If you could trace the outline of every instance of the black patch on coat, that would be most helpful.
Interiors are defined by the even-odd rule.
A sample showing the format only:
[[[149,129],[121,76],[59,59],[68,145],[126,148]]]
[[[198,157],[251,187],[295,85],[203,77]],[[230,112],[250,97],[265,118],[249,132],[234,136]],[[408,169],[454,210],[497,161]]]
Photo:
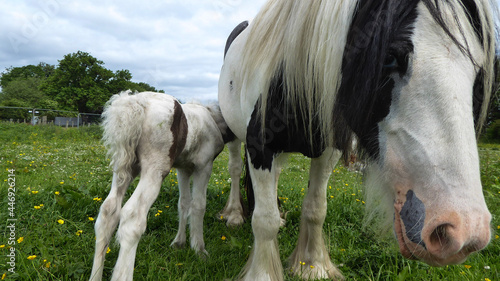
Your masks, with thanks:
[[[286,90],[282,70],[278,70],[270,83],[267,104],[265,111],[265,127],[262,126],[262,117],[259,112],[261,105],[261,99],[256,103],[247,130],[246,143],[251,162],[256,169],[260,168],[270,170],[272,165],[272,161],[276,155],[285,152],[298,152],[308,157],[313,158],[319,157],[325,149],[322,139],[323,139],[318,120],[314,118],[311,122],[303,119],[302,114],[292,114],[292,112],[301,112],[300,108],[283,99],[283,96]]]
[[[242,32],[248,27],[248,21],[245,21],[236,26],[229,36],[226,42],[224,54],[224,59],[232,43],[238,36]]]
[[[400,212],[400,216],[404,224],[407,236],[409,240],[416,244],[422,245],[425,249],[425,244],[422,240],[421,235],[422,230],[423,230],[426,213],[425,206],[421,200],[416,196],[413,190],[409,190],[406,195],[406,201],[403,206]]]

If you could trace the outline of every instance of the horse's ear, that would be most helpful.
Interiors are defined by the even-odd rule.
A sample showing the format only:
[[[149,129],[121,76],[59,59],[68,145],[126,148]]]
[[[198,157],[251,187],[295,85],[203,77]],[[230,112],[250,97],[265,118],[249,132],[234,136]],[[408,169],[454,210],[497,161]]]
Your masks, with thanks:
[[[224,59],[233,41],[237,38],[239,34],[245,30],[248,26],[249,25],[248,21],[244,21],[237,26],[236,26],[229,36],[226,43],[224,54]]]

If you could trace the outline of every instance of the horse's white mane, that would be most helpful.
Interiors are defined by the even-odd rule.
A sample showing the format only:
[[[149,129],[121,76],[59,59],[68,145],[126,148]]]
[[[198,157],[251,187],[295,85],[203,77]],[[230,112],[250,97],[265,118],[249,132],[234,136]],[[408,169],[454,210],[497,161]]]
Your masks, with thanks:
[[[262,92],[261,113],[265,119],[265,109],[267,105],[267,93],[271,80],[281,68],[286,91],[284,99],[299,108],[304,112],[291,112],[291,114],[303,114],[305,120],[312,120],[312,116],[316,115],[319,107],[322,132],[331,132],[332,108],[341,79],[342,55],[346,43],[348,31],[357,2],[352,0],[324,1],[306,1],[270,0],[261,10],[251,25],[248,41],[244,50],[242,66],[239,68],[243,71],[244,85],[255,74],[268,78]]]

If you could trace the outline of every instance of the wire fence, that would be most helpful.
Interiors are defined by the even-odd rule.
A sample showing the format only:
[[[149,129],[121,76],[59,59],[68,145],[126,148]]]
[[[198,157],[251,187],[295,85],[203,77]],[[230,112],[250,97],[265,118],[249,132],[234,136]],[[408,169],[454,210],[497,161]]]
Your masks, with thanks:
[[[0,120],[5,122],[22,123],[29,123],[33,125],[53,125],[65,127],[72,127],[89,126],[93,124],[99,124],[101,121],[101,114],[85,113],[81,113],[77,111],[71,111],[47,109],[23,107],[0,106]]]

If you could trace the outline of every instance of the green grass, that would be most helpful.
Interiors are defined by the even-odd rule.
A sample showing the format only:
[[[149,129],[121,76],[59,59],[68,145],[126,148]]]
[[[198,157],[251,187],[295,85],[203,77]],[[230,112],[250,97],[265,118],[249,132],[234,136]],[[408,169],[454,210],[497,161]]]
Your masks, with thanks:
[[[99,207],[110,189],[111,177],[105,150],[99,141],[100,131],[98,127],[78,129],[66,129],[55,127],[37,127],[19,124],[0,123],[0,220],[3,225],[0,234],[0,276],[5,273],[5,280],[89,280],[94,250],[94,222],[88,218],[97,218]],[[492,242],[485,250],[471,256],[464,265],[435,268],[420,262],[406,260],[399,254],[395,241],[380,241],[375,239],[375,235],[361,226],[364,209],[361,175],[347,171],[343,166],[337,166],[330,180],[328,192],[328,213],[324,229],[325,237],[333,262],[337,264],[348,280],[500,280],[500,238],[493,237]],[[190,248],[178,250],[168,247],[175,236],[178,222],[176,209],[178,193],[175,173],[171,173],[164,182],[160,195],[149,213],[147,230],[139,245],[134,274],[135,280],[222,280],[236,276],[247,260],[253,240],[249,221],[239,228],[228,228],[217,217],[218,212],[224,207],[230,187],[227,165],[228,154],[226,150],[216,160],[208,190],[204,232],[206,247],[211,257],[202,261]],[[282,211],[286,213],[287,223],[279,232],[280,255],[285,267],[287,257],[292,253],[297,239],[301,205],[308,179],[309,159],[293,154],[280,179],[279,195],[282,201]],[[494,235],[499,235],[500,217],[500,145],[485,145],[480,147],[482,178],[486,200],[493,217]],[[16,274],[8,273],[7,256],[9,252],[8,205],[8,169],[14,169],[16,189],[15,196],[16,239],[24,238],[14,246],[16,251]],[[108,280],[117,257],[119,246],[114,242],[106,258],[104,278]],[[286,276],[286,280],[299,280],[294,277]],[[128,195],[134,190],[131,186]]]

